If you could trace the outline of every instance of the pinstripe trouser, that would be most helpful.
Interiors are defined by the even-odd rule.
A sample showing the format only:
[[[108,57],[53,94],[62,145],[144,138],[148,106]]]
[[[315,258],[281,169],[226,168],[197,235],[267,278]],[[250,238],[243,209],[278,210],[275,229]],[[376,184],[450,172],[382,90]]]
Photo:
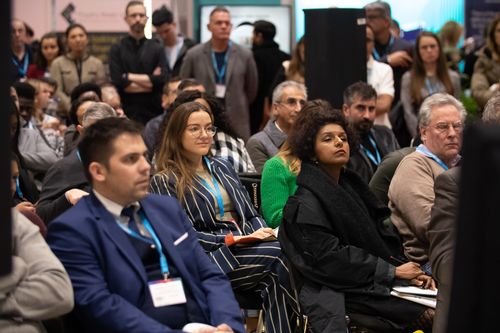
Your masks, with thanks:
[[[283,255],[278,241],[257,243],[242,247],[232,247],[231,251],[239,262],[240,266],[227,274],[236,293],[239,290],[250,290],[261,294],[263,302],[264,317],[266,333],[284,333],[293,332],[296,325],[295,315],[297,308],[296,303],[290,283],[288,270],[284,261],[285,259]]]

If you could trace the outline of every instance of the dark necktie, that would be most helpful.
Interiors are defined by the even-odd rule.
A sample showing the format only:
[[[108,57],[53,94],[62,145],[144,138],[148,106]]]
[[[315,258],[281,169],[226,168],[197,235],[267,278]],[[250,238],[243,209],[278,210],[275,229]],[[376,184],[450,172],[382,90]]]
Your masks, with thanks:
[[[134,206],[131,206],[124,208],[121,213],[122,216],[125,216],[129,218],[128,227],[131,230],[135,232],[140,235],[141,235],[139,230],[137,226],[134,214],[135,207]]]

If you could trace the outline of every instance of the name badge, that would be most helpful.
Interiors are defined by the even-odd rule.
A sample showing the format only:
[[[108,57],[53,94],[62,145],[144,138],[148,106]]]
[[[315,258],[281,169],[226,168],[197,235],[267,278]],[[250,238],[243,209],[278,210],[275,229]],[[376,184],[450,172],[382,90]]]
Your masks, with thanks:
[[[182,280],[179,278],[171,278],[171,279],[152,281],[148,283],[154,306],[159,307],[186,303],[186,298],[183,287]]]
[[[222,84],[216,84],[215,91],[215,96],[219,98],[224,98],[226,93],[226,86]]]

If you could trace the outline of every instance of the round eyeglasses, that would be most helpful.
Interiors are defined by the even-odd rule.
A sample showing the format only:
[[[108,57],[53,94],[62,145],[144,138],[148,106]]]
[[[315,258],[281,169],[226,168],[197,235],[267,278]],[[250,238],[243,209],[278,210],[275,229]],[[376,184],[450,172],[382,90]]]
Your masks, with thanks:
[[[215,136],[217,129],[215,126],[208,126],[204,128],[200,126],[196,125],[191,125],[186,128],[187,132],[195,138],[197,138],[201,137],[203,132],[205,132],[208,136],[212,137]]]

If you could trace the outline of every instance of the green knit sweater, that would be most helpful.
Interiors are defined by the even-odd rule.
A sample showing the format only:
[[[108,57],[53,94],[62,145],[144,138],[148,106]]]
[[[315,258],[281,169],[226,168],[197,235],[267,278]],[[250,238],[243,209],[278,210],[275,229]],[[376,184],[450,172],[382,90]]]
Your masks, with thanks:
[[[296,180],[296,176],[290,172],[288,165],[285,165],[283,161],[280,157],[276,156],[266,161],[263,169],[261,181],[261,207],[264,218],[269,227],[274,228],[278,227],[281,223],[282,219],[283,209],[288,200],[289,196],[293,195],[297,189]]]

